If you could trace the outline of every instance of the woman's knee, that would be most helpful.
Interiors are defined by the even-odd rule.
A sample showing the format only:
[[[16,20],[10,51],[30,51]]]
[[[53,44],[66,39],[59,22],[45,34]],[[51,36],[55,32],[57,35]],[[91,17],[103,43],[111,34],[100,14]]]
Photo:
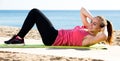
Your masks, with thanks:
[[[39,12],[40,10],[36,8],[31,9],[32,12]]]
[[[40,16],[44,14],[39,10],[40,9],[34,8],[33,9],[32,8],[30,12],[35,14],[39,16],[40,14]]]

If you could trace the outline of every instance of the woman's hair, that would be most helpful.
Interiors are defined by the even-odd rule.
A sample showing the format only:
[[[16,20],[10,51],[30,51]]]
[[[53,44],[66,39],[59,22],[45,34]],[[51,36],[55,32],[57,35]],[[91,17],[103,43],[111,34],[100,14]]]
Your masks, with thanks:
[[[107,42],[110,46],[111,45],[113,41],[112,42],[113,38],[113,30],[112,23],[109,21],[105,19],[101,16],[97,16],[97,18],[98,18],[102,21],[100,25],[101,29],[102,28],[106,26],[107,26],[108,37],[106,41],[106,44]]]
[[[113,40],[113,29],[112,25],[110,21],[106,20],[107,21],[107,25],[108,37],[106,41],[108,43],[111,45],[113,41],[112,38]]]

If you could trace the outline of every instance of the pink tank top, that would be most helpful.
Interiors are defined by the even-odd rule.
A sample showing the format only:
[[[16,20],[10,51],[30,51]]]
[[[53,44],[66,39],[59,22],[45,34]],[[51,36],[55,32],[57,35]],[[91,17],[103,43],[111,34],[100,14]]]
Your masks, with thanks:
[[[56,39],[54,43],[53,42],[53,46],[82,46],[82,42],[85,36],[89,34],[88,33],[85,29],[87,28],[84,26],[77,26],[73,29],[69,30],[65,30],[63,29],[58,31],[58,34]]]

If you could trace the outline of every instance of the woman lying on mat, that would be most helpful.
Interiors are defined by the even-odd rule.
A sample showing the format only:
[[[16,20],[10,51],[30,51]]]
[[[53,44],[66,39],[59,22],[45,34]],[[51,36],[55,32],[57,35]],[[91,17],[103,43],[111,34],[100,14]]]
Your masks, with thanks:
[[[34,25],[35,23],[37,26],[37,28],[42,38],[43,43],[48,46],[89,46],[97,43],[102,42],[104,41],[105,43],[110,44],[112,43],[112,39],[113,33],[112,24],[107,20],[101,16],[99,16],[93,17],[90,13],[90,12],[86,10],[86,9],[82,7],[80,11],[81,18],[82,20],[83,26],[77,26],[73,29],[69,29],[65,30],[66,29],[56,30],[49,20],[40,10],[36,9],[32,9],[29,13],[26,19],[25,20],[23,25],[21,29],[18,34],[13,36],[10,40],[3,42],[6,44],[22,44],[24,43],[24,39],[25,35],[29,32]],[[91,20],[90,23],[87,21],[87,17],[88,18]]]

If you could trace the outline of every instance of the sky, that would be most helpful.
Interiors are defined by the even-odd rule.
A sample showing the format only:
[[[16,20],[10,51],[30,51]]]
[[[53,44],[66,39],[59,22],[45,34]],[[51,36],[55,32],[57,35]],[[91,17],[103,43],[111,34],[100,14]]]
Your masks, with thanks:
[[[118,0],[0,0],[0,10],[28,10],[33,8],[37,8],[43,10],[80,10],[81,7],[84,7],[91,10],[120,10],[120,1]]]

